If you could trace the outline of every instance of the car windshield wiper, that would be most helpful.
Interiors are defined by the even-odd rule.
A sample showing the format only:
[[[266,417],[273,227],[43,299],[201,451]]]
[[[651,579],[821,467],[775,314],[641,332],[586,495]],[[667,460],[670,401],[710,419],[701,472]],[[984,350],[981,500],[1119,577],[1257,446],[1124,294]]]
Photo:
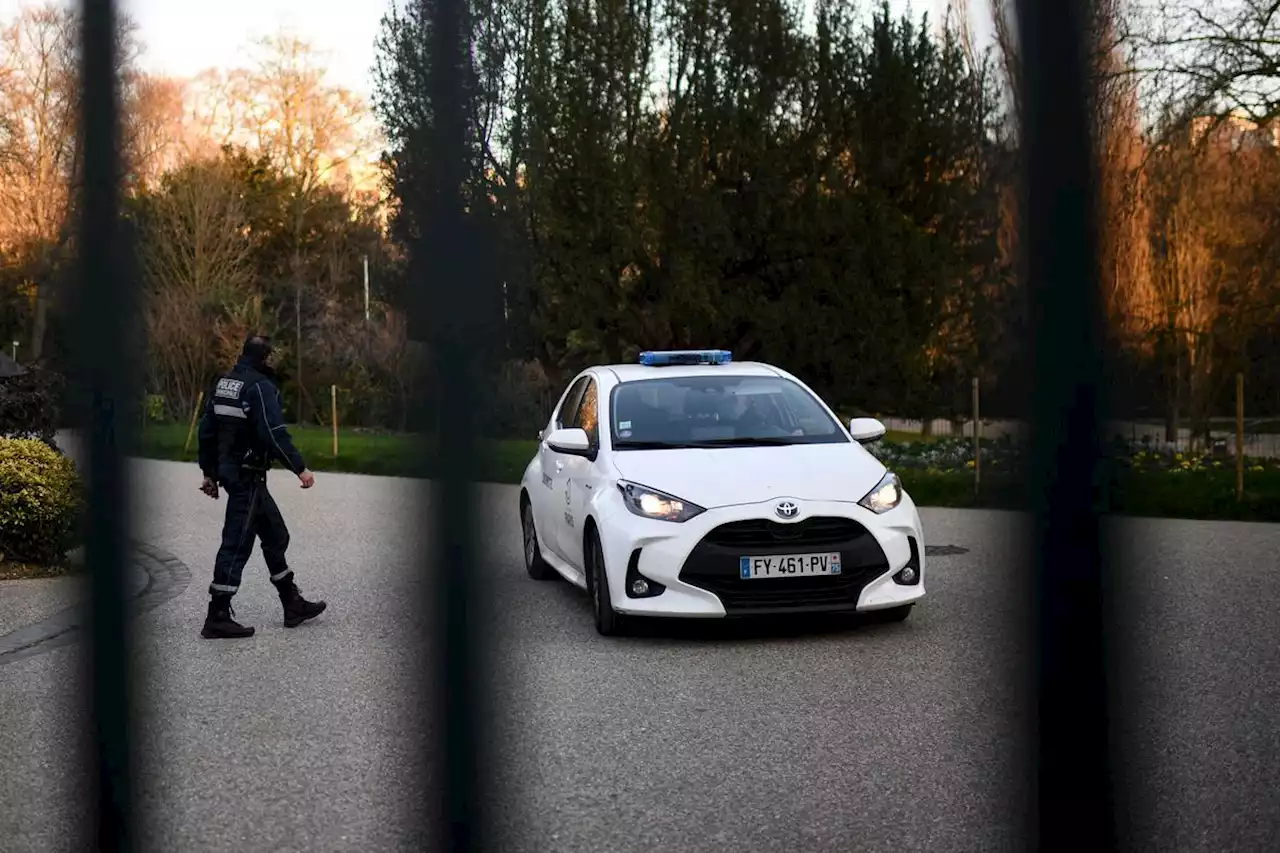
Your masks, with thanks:
[[[803,443],[794,440],[794,437],[737,437],[733,438],[711,439],[691,442],[690,445],[696,447],[783,446],[793,445]]]

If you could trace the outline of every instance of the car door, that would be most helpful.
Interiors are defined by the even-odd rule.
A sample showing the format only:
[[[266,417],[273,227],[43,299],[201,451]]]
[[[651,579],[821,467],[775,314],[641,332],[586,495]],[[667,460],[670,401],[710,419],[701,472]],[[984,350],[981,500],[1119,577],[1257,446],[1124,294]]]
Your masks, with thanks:
[[[563,500],[564,504],[559,551],[574,568],[585,571],[583,531],[588,503],[602,481],[596,461],[586,457],[563,454]],[[594,377],[589,377],[576,411],[565,427],[584,429],[592,446],[598,451],[600,445],[598,383]]]
[[[565,501],[568,460],[575,457],[552,450],[546,440],[553,431],[571,426],[570,421],[575,417],[589,379],[585,374],[575,379],[562,399],[540,443],[539,451],[543,485],[546,489],[541,494],[541,500],[534,502],[536,524],[545,547],[562,557],[566,557],[560,545],[562,536],[561,529],[565,524]]]

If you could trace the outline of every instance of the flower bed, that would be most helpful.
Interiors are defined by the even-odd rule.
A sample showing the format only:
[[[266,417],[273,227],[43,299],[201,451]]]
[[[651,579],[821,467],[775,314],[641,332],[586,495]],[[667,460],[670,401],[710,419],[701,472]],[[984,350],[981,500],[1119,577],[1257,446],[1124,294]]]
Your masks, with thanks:
[[[878,442],[867,446],[868,450],[889,468],[896,471],[922,471],[934,473],[961,472],[974,469],[973,439],[957,437],[915,442]],[[1023,448],[1011,437],[1004,437],[996,439],[980,439],[983,472],[1015,473],[1020,469],[1023,459]]]
[[[1218,471],[1235,471],[1235,458],[1221,450],[1195,452],[1180,450],[1175,446],[1143,442],[1115,441],[1105,447],[1112,460],[1121,471],[1132,473]],[[929,442],[879,442],[868,446],[868,450],[893,471],[962,472],[975,468],[972,438],[945,438]],[[1026,457],[1026,446],[1009,437],[980,440],[982,472],[1014,474],[1020,472]],[[1245,457],[1246,474],[1280,470],[1280,459]]]
[[[1117,447],[1123,451],[1115,454],[1119,466],[1135,473],[1166,471],[1175,473],[1222,470],[1234,471],[1236,467],[1235,457],[1223,451],[1190,451],[1180,450],[1174,445],[1158,445],[1154,443],[1130,442]],[[1245,456],[1244,463],[1246,472],[1258,473],[1268,471],[1280,471],[1280,459]]]

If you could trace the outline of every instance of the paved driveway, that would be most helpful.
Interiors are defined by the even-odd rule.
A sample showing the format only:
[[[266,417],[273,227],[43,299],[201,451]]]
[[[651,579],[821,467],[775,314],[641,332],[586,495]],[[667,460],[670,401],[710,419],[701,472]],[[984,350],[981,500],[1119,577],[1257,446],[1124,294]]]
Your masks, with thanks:
[[[1027,710],[1012,679],[1023,658],[1014,622],[1021,606],[1008,592],[1016,540],[1015,517],[995,512],[925,511],[930,542],[969,550],[931,560],[930,599],[903,625],[854,628],[838,623],[753,629],[678,622],[615,641],[595,635],[586,599],[564,583],[535,583],[522,573],[514,488],[490,486],[484,493],[485,560],[479,571],[493,607],[483,617],[493,641],[490,801],[500,849],[527,851],[681,851],[1016,850],[1024,805],[1015,722]],[[415,555],[427,521],[412,482],[320,473],[317,488],[304,493],[287,474],[273,477],[274,490],[295,535],[291,555],[305,594],[329,599],[331,609],[312,624],[287,632],[259,555],[250,560],[236,615],[259,629],[251,641],[211,642],[198,638],[222,507],[199,494],[195,466],[137,462],[141,536],[190,565],[190,585],[140,618],[136,658],[146,677],[139,698],[139,791],[148,848],[159,851],[359,851],[420,849],[405,828],[430,802],[431,783],[417,771],[417,736],[430,725],[431,706],[415,686],[430,660],[416,639],[426,625]],[[1136,775],[1121,785],[1137,797],[1125,827],[1140,850],[1273,850],[1280,826],[1273,792],[1280,789],[1280,650],[1277,646],[1280,526],[1153,521],[1128,523],[1124,530],[1142,544],[1127,570],[1136,599],[1128,623],[1144,665],[1133,673],[1119,727]],[[77,644],[0,665],[0,850],[77,850],[66,829],[84,802],[73,765]]]

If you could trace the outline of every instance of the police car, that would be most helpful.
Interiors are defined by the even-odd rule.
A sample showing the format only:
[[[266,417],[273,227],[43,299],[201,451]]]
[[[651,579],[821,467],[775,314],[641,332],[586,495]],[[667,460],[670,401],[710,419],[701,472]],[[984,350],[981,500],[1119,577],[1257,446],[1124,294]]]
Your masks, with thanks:
[[[524,473],[519,498],[527,573],[539,581],[561,576],[592,596],[597,631],[618,634],[632,617],[722,617],[841,611],[904,619],[924,594],[925,547],[919,513],[896,476],[862,445],[886,434],[878,419],[855,418],[846,427],[811,389],[784,370],[763,363],[735,362],[726,350],[643,352],[637,363],[590,367],[571,380],[539,438],[539,447]]]

